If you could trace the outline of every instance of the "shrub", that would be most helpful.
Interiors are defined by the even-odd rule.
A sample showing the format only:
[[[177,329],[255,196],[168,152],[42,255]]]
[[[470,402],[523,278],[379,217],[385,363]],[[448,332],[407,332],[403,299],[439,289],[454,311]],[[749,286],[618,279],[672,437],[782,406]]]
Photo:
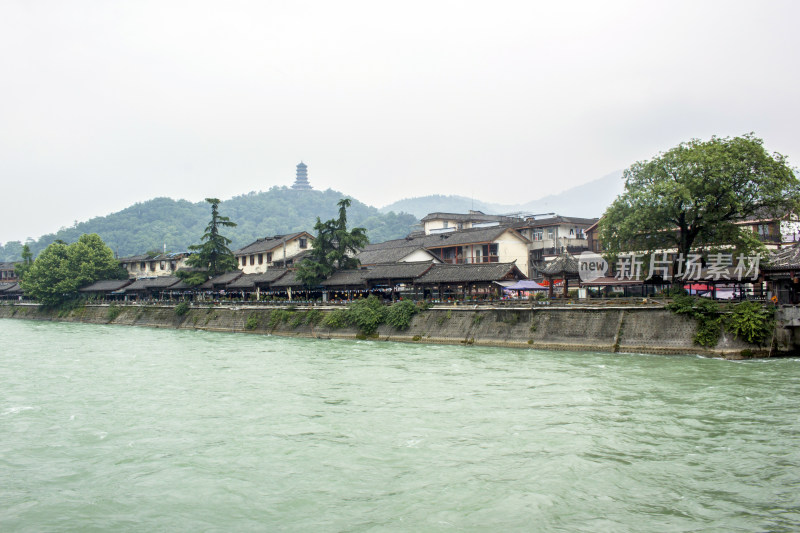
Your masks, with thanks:
[[[290,328],[294,329],[304,323],[306,318],[305,313],[300,312],[294,314],[294,315],[289,322]]]
[[[685,294],[676,296],[672,302],[665,307],[676,314],[688,315],[697,321],[697,331],[694,338],[694,343],[707,347],[712,347],[717,345],[722,330],[723,322],[720,308],[718,303],[712,300],[693,297]]]
[[[483,315],[479,313],[476,313],[473,317],[473,325],[478,325],[482,322],[483,318]]]
[[[418,312],[418,308],[413,302],[405,300],[403,301],[396,302],[390,306],[386,312],[385,317],[386,323],[398,330],[404,330],[409,327],[412,317]],[[448,315],[451,313],[448,310]]]
[[[360,332],[365,335],[369,335],[373,334],[384,320],[386,313],[386,309],[381,302],[376,296],[372,295],[367,298],[354,302],[349,306],[348,313],[349,322],[358,328]]]
[[[727,329],[737,337],[753,344],[762,344],[772,335],[774,327],[774,314],[773,310],[764,308],[762,305],[756,302],[750,302],[744,301],[734,306],[733,310],[727,322]]]
[[[270,314],[268,325],[270,329],[273,329],[282,323],[288,322],[294,314],[294,312],[289,310],[279,309],[273,309]]]
[[[254,330],[258,327],[259,323],[259,319],[257,315],[253,312],[247,319],[245,325],[245,329],[248,330]]]
[[[312,326],[319,324],[323,317],[323,313],[318,309],[310,309],[305,316],[305,324]]]
[[[114,304],[109,306],[107,313],[107,318],[108,322],[111,322],[117,318],[122,312],[122,308]]]
[[[326,315],[322,321],[323,326],[333,329],[340,329],[349,326],[349,317],[346,309],[335,309]]]
[[[182,302],[175,306],[174,311],[176,315],[181,316],[185,315],[189,310],[189,306],[186,302]]]

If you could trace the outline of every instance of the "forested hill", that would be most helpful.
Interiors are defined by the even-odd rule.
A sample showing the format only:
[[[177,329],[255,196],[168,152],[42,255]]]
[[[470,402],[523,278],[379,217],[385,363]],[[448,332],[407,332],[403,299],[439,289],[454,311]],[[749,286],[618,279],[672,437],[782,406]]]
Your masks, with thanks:
[[[76,241],[83,233],[97,233],[119,256],[134,255],[153,250],[162,250],[165,244],[168,251],[186,251],[189,245],[198,243],[210,218],[210,205],[203,201],[195,203],[167,198],[156,198],[127,208],[107,216],[95,218],[44,236],[29,244],[35,256],[48,245],[58,239],[70,243]],[[283,187],[275,187],[265,192],[253,192],[223,201],[220,205],[220,213],[237,223],[237,227],[224,229],[222,233],[232,239],[231,249],[241,248],[258,238],[304,230],[314,233],[313,227],[318,216],[324,221],[338,216],[337,201],[348,196],[336,191],[298,191]],[[383,213],[352,198],[352,204],[348,211],[348,225],[352,227],[361,226],[367,228],[371,243],[404,237],[418,221],[410,214]],[[15,261],[21,258],[22,243],[13,240],[0,248],[0,261]]]

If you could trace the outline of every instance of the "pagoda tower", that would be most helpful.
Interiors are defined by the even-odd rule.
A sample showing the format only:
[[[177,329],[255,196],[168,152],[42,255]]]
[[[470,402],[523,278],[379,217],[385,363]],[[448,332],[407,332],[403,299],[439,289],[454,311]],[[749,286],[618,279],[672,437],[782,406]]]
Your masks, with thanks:
[[[292,189],[299,190],[311,190],[312,188],[308,182],[307,173],[307,166],[301,161],[297,166],[295,183],[293,184]]]

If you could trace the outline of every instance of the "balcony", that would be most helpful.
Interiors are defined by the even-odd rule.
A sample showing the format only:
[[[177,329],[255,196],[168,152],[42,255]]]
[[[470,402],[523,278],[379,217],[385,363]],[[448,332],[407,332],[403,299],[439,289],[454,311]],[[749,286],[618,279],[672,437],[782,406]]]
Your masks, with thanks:
[[[493,263],[499,263],[499,256],[493,255],[491,256],[485,256],[478,258],[465,257],[451,258],[442,258],[443,263],[452,264],[470,264]]]

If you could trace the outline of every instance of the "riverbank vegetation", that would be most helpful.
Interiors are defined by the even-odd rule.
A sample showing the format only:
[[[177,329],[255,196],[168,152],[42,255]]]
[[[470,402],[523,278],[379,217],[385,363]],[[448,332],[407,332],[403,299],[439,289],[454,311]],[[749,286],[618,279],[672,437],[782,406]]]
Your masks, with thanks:
[[[764,306],[757,302],[744,301],[736,304],[721,304],[716,301],[684,294],[676,296],[672,302],[666,305],[667,309],[676,314],[688,316],[697,321],[697,331],[694,338],[695,344],[706,347],[713,347],[717,345],[723,331],[727,331],[740,339],[752,344],[762,345],[770,339],[775,327],[774,320],[774,308]]]

